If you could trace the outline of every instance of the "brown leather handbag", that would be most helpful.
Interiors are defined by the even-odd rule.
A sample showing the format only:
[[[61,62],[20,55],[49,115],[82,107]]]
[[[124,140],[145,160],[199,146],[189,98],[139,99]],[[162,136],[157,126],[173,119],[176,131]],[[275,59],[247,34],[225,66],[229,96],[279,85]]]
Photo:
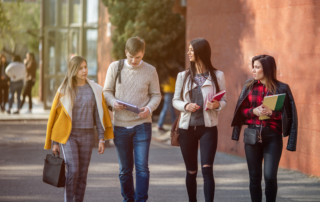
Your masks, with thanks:
[[[172,126],[171,133],[171,145],[174,146],[180,146],[179,139],[179,123],[181,115],[174,121],[174,122]]]

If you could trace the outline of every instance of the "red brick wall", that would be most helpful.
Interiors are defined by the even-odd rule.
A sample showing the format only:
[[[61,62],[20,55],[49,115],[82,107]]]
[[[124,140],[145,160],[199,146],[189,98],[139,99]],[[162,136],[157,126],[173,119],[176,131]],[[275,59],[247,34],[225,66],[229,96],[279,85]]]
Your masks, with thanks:
[[[285,149],[289,138],[284,138],[284,148],[281,161],[281,167],[298,170],[308,174],[320,176],[320,108],[320,12],[320,1],[314,0],[231,0],[218,1],[206,0],[188,0],[187,11],[187,45],[193,38],[204,37],[211,43],[213,66],[225,72],[226,78],[228,103],[227,107],[219,116],[219,135],[218,150],[232,154],[244,156],[243,132],[238,142],[230,140],[232,130],[230,126],[236,102],[245,80],[251,78],[250,61],[253,56],[261,54],[269,54],[276,58],[278,69],[278,79],[290,85],[297,107],[299,122],[297,152],[290,152]]]

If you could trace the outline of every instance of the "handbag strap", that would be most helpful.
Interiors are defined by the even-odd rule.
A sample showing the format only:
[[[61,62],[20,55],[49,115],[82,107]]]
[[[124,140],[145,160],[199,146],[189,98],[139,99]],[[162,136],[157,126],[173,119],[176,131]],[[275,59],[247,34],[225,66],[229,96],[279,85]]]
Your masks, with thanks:
[[[180,114],[177,120],[177,123],[175,127],[175,131],[177,131],[179,127],[180,117],[181,119],[181,114]]]

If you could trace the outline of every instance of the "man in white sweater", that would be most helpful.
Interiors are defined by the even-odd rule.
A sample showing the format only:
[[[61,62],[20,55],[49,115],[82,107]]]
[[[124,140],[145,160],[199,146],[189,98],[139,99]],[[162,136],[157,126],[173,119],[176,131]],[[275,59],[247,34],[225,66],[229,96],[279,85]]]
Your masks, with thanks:
[[[117,77],[119,61],[112,62],[108,69],[103,92],[107,102],[108,106],[113,106],[114,122],[114,142],[117,149],[120,171],[119,176],[121,187],[121,193],[125,202],[144,202],[148,200],[149,174],[148,160],[152,129],[151,122],[152,122],[151,115],[153,111],[157,108],[161,100],[161,96],[159,84],[159,80],[156,68],[142,60],[145,50],[145,42],[138,37],[129,38],[126,44],[125,51],[127,59],[123,63],[123,68]],[[125,106],[118,103],[116,99],[137,106],[140,110],[139,114],[126,110]],[[136,170],[136,189],[134,192],[134,182],[132,172],[135,163]]]
[[[15,114],[19,114],[19,110],[21,105],[21,101],[20,97],[26,75],[26,68],[24,64],[23,64],[20,56],[16,55],[13,59],[13,62],[8,65],[5,71],[5,72],[10,78],[10,86],[9,103],[9,107],[7,111],[8,114],[10,114],[13,103],[15,91],[17,93],[17,97],[18,101],[17,106],[17,111],[13,113]]]

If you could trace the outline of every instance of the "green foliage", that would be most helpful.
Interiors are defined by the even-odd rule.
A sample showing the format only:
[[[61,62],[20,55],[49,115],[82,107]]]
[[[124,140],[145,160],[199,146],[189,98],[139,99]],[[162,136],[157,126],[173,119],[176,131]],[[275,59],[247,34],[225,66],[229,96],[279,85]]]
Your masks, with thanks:
[[[36,74],[36,80],[34,85],[32,89],[32,97],[39,97],[39,77],[40,79],[39,74],[39,70],[37,67]]]
[[[1,39],[4,32],[8,30],[10,25],[9,22],[9,21],[6,15],[5,16],[5,11],[3,3],[0,0],[0,31]]]
[[[174,4],[174,0],[163,0],[159,1],[145,0],[101,0],[108,7],[108,11],[111,16],[110,21],[115,28],[113,32],[112,39],[113,44],[112,55],[117,60],[125,57],[125,44],[127,39],[134,36],[140,36],[146,43],[146,52],[144,57],[144,61],[148,62],[156,67],[161,81],[166,79],[168,71],[172,71],[174,69],[182,69],[184,66],[185,52],[185,22],[182,16],[171,11]]]
[[[36,53],[38,53],[39,39],[38,34],[39,36],[40,10],[40,3],[20,3],[20,1],[16,1],[15,3],[0,3],[0,35],[1,33],[0,49],[4,48],[10,51],[10,52],[22,55],[29,51]],[[6,21],[1,21],[4,19]]]

